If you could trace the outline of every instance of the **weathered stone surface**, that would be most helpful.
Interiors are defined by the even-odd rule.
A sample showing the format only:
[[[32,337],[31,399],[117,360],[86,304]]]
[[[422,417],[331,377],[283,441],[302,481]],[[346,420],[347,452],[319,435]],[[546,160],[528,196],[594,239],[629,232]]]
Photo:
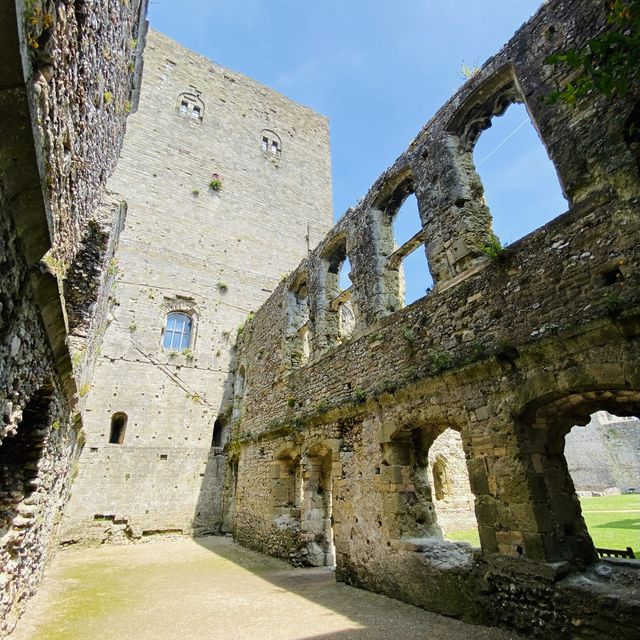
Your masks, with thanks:
[[[322,549],[329,564],[335,550],[338,579],[451,615],[485,623],[505,624],[539,637],[632,637],[639,623],[636,607],[638,565],[598,564],[563,453],[566,432],[600,409],[622,417],[640,412],[640,285],[638,264],[640,182],[633,149],[625,142],[625,128],[640,94],[636,85],[623,101],[591,95],[574,106],[548,104],[544,97],[570,77],[565,66],[544,64],[547,55],[567,45],[581,46],[607,26],[605,5],[577,0],[548,3],[446,103],[354,209],[349,209],[321,243],[275,291],[240,335],[237,372],[242,393],[236,394],[231,444],[234,534],[241,543],[305,564],[317,564]],[[512,102],[524,102],[557,170],[570,204],[569,211],[489,259],[482,249],[492,241],[491,218],[472,159],[473,147],[482,130]],[[472,491],[481,543],[479,550],[443,541],[438,518],[434,441],[449,429],[459,433],[471,485],[457,492],[464,501]],[[404,251],[424,243],[435,285],[426,297],[403,309],[398,266]],[[417,196],[424,231],[407,247],[394,247],[391,221],[409,193]],[[317,451],[332,451],[332,463],[320,474],[321,485],[303,480],[318,472]],[[339,292],[336,275],[347,256],[351,265],[351,290]],[[287,462],[294,499],[283,503],[283,459]],[[347,330],[340,313],[348,302],[356,320],[353,332]],[[287,534],[276,526],[288,508]],[[597,578],[603,565],[611,569],[612,579]]]
[[[93,518],[109,511],[128,515],[130,525],[144,531],[180,531],[185,534],[219,531],[223,517],[223,484],[228,463],[225,449],[233,395],[234,341],[239,326],[330,227],[332,218],[328,124],[324,117],[247,78],[186,49],[161,34],[150,31],[145,55],[145,74],[138,112],[131,116],[118,168],[108,185],[115,201],[127,201],[127,221],[110,270],[116,283],[108,325],[86,403],[84,418],[87,441],[65,523],[64,541],[111,541],[111,522]],[[162,341],[168,312],[188,313],[194,327],[188,350],[164,349]],[[87,231],[88,270],[78,254],[76,261],[82,281],[96,261],[91,254],[105,233],[98,228],[94,235]],[[128,416],[123,443],[109,444],[112,416],[119,412]],[[218,192],[208,188],[214,172],[223,184]],[[271,142],[279,140],[277,152],[262,147],[264,136]],[[216,446],[213,432],[216,422],[222,431]],[[86,334],[92,339],[96,329],[89,327]]]
[[[618,493],[640,493],[640,420],[632,417],[620,418],[604,412],[599,412],[593,415],[586,426],[574,429],[566,436],[565,455],[577,492],[586,495],[614,495]]]
[[[106,179],[113,169],[124,132],[126,110],[106,112],[95,103],[98,78],[107,78],[119,98],[129,93],[131,80],[127,67],[129,52],[125,45],[138,33],[147,3],[95,3],[37,0],[1,3],[0,16],[0,39],[3,62],[0,72],[0,277],[0,403],[3,419],[0,428],[0,636],[10,630],[37,585],[57,538],[57,529],[68,492],[74,461],[82,441],[80,417],[72,413],[76,388],[67,339],[68,332],[62,298],[62,277],[78,249],[81,234],[101,197]],[[100,342],[98,332],[91,343]],[[44,264],[37,264],[48,251]]]

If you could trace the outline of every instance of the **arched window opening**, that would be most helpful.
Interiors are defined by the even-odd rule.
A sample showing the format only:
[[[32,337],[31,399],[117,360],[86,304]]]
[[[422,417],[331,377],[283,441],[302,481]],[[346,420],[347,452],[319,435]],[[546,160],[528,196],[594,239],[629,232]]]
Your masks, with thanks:
[[[38,390],[24,408],[21,421],[13,435],[7,435],[0,444],[0,499],[4,498],[0,510],[0,539],[9,530],[20,511],[20,506],[40,488],[46,495],[47,487],[41,484],[39,466],[50,432],[52,421],[51,413],[53,392],[53,387],[47,383]],[[15,547],[11,550],[12,554],[19,552]],[[35,499],[32,503],[37,505],[39,501]],[[18,540],[25,539],[22,535]]]
[[[183,118],[200,123],[203,119],[204,113],[204,104],[198,94],[186,92],[179,95],[176,105],[176,113]]]
[[[261,133],[261,149],[265,156],[275,158],[279,158],[282,151],[282,142],[280,136],[272,130],[264,129]]]
[[[473,160],[476,171],[480,176],[484,195],[480,194],[483,203],[489,207],[493,224],[493,232],[502,245],[510,244],[533,231],[567,210],[567,201],[564,197],[557,173],[524,105],[519,103],[511,105],[502,116],[497,115],[485,123],[486,130],[482,132],[473,149]]]
[[[640,392],[625,390],[578,391],[530,410],[522,417],[523,435],[534,462],[534,469],[540,480],[535,493],[530,499],[537,509],[537,518],[543,518],[539,536],[544,539],[545,559],[549,561],[572,560],[587,562],[612,555],[629,558],[638,557],[638,512],[640,508],[640,497],[636,494],[640,467],[640,455],[636,448],[640,437],[639,420],[635,419],[640,415]]]
[[[128,420],[127,414],[123,412],[117,412],[112,415],[111,422],[109,440],[109,444],[123,444]]]
[[[292,369],[298,368],[305,365],[309,360],[311,349],[310,343],[308,287],[306,274],[301,274],[291,287],[287,296],[287,325],[285,333],[285,339]]]
[[[232,419],[238,419],[244,414],[244,398],[246,386],[246,371],[244,365],[241,365],[237,370],[234,388],[234,397],[232,415]]]
[[[223,416],[218,416],[214,423],[212,438],[212,442],[211,446],[214,448],[223,448],[225,441],[225,428],[226,424],[225,420]]]
[[[391,440],[382,444],[382,465],[380,469],[380,484],[390,488],[383,493],[387,521],[386,526],[392,538],[415,539],[430,539],[466,542],[474,546],[479,546],[478,527],[475,516],[475,498],[470,487],[468,472],[460,434],[453,429],[442,426],[429,426],[415,427],[408,425],[397,432]]]
[[[477,521],[475,515],[475,500],[470,487],[469,476],[460,434],[449,427],[443,431],[433,442],[429,449],[428,459],[433,483],[435,501],[434,502],[438,523],[446,540],[467,542],[476,547],[480,546]]]
[[[382,277],[381,288],[383,295],[380,305],[382,313],[392,313],[423,297],[431,291],[434,285],[427,257],[426,233],[422,225],[413,176],[408,168],[389,178],[380,190],[380,194],[372,207],[372,213],[379,218],[379,252],[381,259],[385,261],[385,268]]]
[[[428,294],[433,288],[433,280],[427,259],[424,234],[419,212],[417,199],[414,193],[410,193],[392,216],[393,234],[395,243],[394,251],[389,261],[390,268],[398,271],[397,297],[401,307],[408,305]]]
[[[382,444],[382,465],[380,469],[380,483],[384,486],[388,486],[393,488],[382,496],[385,504],[384,511],[388,517],[387,528],[392,538],[434,538],[442,540],[443,536],[437,521],[432,492],[428,458],[429,444],[433,438],[427,429],[406,427],[391,441]]]
[[[172,312],[167,315],[166,324],[163,335],[163,348],[168,350],[177,351],[183,351],[191,346],[192,320],[190,316],[183,312]]]
[[[302,470],[303,490],[301,522],[301,530],[307,541],[307,562],[312,566],[335,566],[335,553],[332,520],[333,507],[332,494],[332,451],[324,445],[313,445],[302,459]]]
[[[339,305],[338,309],[339,315],[339,334],[342,340],[348,340],[353,333],[356,321],[352,301],[353,284],[351,278],[351,264],[348,257],[345,254],[345,258],[340,267],[338,278],[340,293],[341,296],[347,296]]]
[[[302,476],[299,455],[292,451],[287,450],[280,453],[274,461],[273,479],[274,516],[281,526],[292,520],[299,523],[300,519],[300,510],[302,499]]]
[[[604,550],[625,550],[630,546],[636,559],[640,559],[640,420],[632,416],[623,417],[610,414],[606,411],[599,411],[592,414],[587,425],[573,427],[566,437],[564,453],[576,493],[579,498],[583,517],[592,540],[599,555],[608,555]]]
[[[346,237],[341,237],[334,241],[324,253],[323,260],[325,275],[324,300],[323,304],[324,312],[317,322],[316,326],[315,337],[320,348],[330,348],[348,340],[353,333],[357,320],[357,309],[353,301],[353,285],[351,285],[351,268],[346,251]],[[350,284],[346,289],[342,288],[341,284]]]

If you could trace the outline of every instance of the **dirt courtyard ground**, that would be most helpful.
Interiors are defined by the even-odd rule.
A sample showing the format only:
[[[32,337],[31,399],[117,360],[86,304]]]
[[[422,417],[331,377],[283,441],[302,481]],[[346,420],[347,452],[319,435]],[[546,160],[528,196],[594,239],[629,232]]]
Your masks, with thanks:
[[[222,640],[315,640],[323,638],[338,640],[415,640],[419,639],[440,640],[507,640],[518,636],[500,630],[468,625],[436,615],[386,597],[335,583],[333,572],[327,569],[296,569],[283,562],[240,547],[227,538],[210,537],[198,539],[175,539],[121,547],[112,546],[93,549],[72,549],[60,551],[47,571],[39,591],[9,640]]]

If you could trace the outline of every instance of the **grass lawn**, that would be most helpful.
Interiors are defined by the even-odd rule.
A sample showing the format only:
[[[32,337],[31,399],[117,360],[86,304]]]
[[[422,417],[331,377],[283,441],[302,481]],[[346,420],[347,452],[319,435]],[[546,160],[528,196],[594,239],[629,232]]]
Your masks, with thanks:
[[[640,559],[640,495],[628,495],[582,498],[581,503],[584,518],[593,541],[596,547],[619,549],[625,549],[628,545],[634,550],[636,558]],[[476,529],[469,529],[448,532],[444,535],[446,539],[466,542],[476,547],[480,546],[478,533]]]

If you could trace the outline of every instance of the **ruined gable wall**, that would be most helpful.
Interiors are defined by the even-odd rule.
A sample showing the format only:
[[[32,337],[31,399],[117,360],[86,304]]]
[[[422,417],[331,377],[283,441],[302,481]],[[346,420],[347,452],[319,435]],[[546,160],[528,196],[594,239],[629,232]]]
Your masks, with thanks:
[[[639,93],[635,86],[626,100],[615,102],[593,94],[575,107],[546,104],[544,97],[568,78],[566,67],[544,65],[545,56],[569,43],[581,46],[607,25],[604,4],[577,1],[548,3],[440,110],[355,209],[349,210],[310,256],[273,294],[243,331],[239,344],[238,365],[244,372],[244,392],[237,398],[230,457],[238,462],[234,535],[241,543],[311,565],[317,546],[330,548],[328,526],[305,522],[304,483],[299,517],[295,509],[283,521],[275,501],[282,479],[277,456],[291,449],[304,473],[312,447],[324,444],[334,452],[331,474],[332,523],[338,579],[397,597],[432,610],[478,622],[502,623],[541,637],[601,634],[605,637],[633,637],[637,623],[632,591],[638,580],[637,567],[599,567],[561,450],[565,433],[600,408],[622,416],[638,412],[640,399],[638,323],[638,168],[623,133]],[[479,132],[512,101],[525,102],[554,163],[571,205],[569,211],[489,260],[481,248],[491,240],[491,220],[470,155]],[[460,432],[470,478],[482,548],[444,542],[439,535],[431,491],[420,470],[427,444],[448,427]],[[435,284],[433,293],[398,311],[385,226],[394,207],[411,191],[417,196],[425,237],[425,247]],[[353,336],[341,335],[327,283],[343,250],[352,265],[350,301],[357,314]],[[307,283],[310,355],[306,363],[290,356],[301,347],[292,328],[292,293]],[[606,586],[588,587],[600,573],[609,575]],[[618,604],[614,611],[603,604],[610,595]]]
[[[218,530],[221,520],[220,502],[226,462],[222,447],[211,447],[214,423],[219,414],[229,414],[232,396],[233,344],[238,326],[269,296],[280,280],[330,228],[332,221],[328,124],[325,117],[152,31],[145,52],[145,73],[138,112],[130,118],[121,161],[109,187],[128,203],[127,222],[116,257],[116,301],[87,402],[87,443],[67,516],[65,540],[118,541],[137,540],[156,532],[205,532]],[[162,338],[168,312],[182,311],[192,315],[194,337],[188,351],[163,349]],[[123,445],[108,444],[111,419],[115,412],[126,412],[128,421]],[[279,151],[262,150],[262,137],[272,140],[278,135]],[[208,189],[213,173],[219,174],[223,186],[218,192]],[[181,101],[186,100],[189,110],[180,114]],[[192,107],[200,108],[200,117],[194,119]]]
[[[114,95],[126,95],[131,85],[125,42],[129,42],[144,16],[146,3],[31,2],[3,3],[0,17],[3,63],[0,78],[0,215],[2,281],[0,285],[0,404],[3,414],[0,436],[0,636],[11,629],[36,588],[57,539],[57,528],[67,496],[75,457],[82,442],[80,417],[73,413],[76,388],[67,340],[67,327],[62,298],[62,263],[75,254],[82,230],[99,199],[107,176],[115,164],[124,129],[127,112],[100,113],[93,102],[96,93],[88,87],[100,76],[111,79]],[[39,262],[54,243],[58,250],[43,264]],[[86,21],[81,33],[78,29],[79,13]]]

